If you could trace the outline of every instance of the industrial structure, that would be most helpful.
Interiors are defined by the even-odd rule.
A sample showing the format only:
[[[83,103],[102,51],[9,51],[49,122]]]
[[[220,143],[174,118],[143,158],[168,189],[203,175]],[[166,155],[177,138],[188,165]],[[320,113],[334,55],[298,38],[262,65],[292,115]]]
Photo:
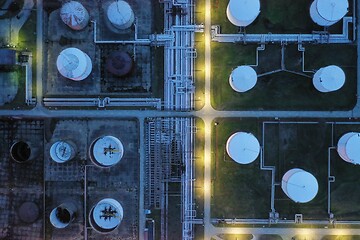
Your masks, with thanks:
[[[85,7],[80,3],[77,1],[70,1],[63,4],[60,11],[60,15],[61,19],[67,26],[73,30],[82,30],[88,25],[89,21],[89,14]]]
[[[56,62],[57,68],[60,74],[64,77],[75,81],[79,81],[83,80],[89,76],[92,70],[92,63],[90,57],[84,52],[77,48],[67,48],[60,52]]]
[[[229,78],[229,82],[234,91],[239,92],[246,92],[253,88],[256,84],[257,80],[257,76],[256,72],[252,67],[248,66],[239,66],[232,71],[230,76]]]
[[[107,17],[111,24],[116,28],[120,30],[123,30],[129,28],[134,22],[135,18],[134,13],[131,7],[126,1],[125,1],[120,0],[112,2],[108,7],[107,12]]]
[[[50,221],[52,225],[56,228],[64,228],[68,226],[75,218],[77,214],[77,209],[76,205],[73,202],[70,201],[63,203],[53,209],[50,214]]]
[[[61,140],[52,144],[52,145],[50,149],[50,155],[51,159],[58,163],[64,163],[74,158],[76,154],[76,148],[75,144],[71,141],[67,140],[65,141]]]
[[[339,139],[337,146],[337,151],[340,157],[345,161],[349,163],[356,164],[360,164],[360,133],[358,132],[349,132],[345,134]]]
[[[106,62],[106,70],[115,75],[120,77],[128,75],[131,71],[133,67],[133,61],[131,57],[127,52],[119,51],[114,51],[107,57]]]
[[[89,215],[89,223],[93,229],[100,233],[108,233],[115,230],[121,223],[124,215],[123,208],[120,203],[116,200],[111,198],[106,198],[101,200],[94,206],[92,208]]]
[[[124,149],[123,145],[119,139],[113,136],[105,136],[97,138],[95,141],[92,142],[89,152],[91,160],[98,166],[103,167],[109,167],[113,166],[119,162],[122,158],[124,153]]]
[[[338,90],[344,85],[345,81],[345,74],[343,70],[339,67],[334,65],[332,65],[325,67],[321,68],[314,74],[313,79],[313,84],[316,89],[321,92],[332,92]]]
[[[255,0],[251,1],[245,0],[230,0],[228,5],[226,11],[227,16],[230,22],[235,25],[241,27],[245,27],[249,25],[256,19],[260,12],[260,0]]]
[[[349,6],[348,0],[314,0],[311,5],[310,10],[310,15],[313,21],[317,24],[321,26],[330,26],[334,24],[339,21],[347,14]]]
[[[297,168],[293,168],[285,173],[282,178],[281,187],[283,191],[289,198],[295,202],[300,203],[306,203],[314,199],[318,192],[318,183],[315,177],[310,173],[301,169]]]
[[[253,134],[245,132],[236,132],[229,137],[226,144],[226,150],[229,156],[236,162],[240,164],[247,164],[251,163],[256,160],[256,159],[259,155],[260,151],[260,146],[259,142],[255,136]]]

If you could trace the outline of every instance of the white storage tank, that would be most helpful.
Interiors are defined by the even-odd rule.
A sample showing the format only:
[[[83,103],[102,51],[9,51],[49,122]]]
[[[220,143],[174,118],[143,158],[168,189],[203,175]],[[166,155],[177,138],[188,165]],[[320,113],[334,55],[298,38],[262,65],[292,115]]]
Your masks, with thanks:
[[[110,198],[105,198],[98,202],[91,210],[89,216],[89,220],[91,227],[95,230],[100,233],[107,233],[112,231],[116,229],[121,223],[123,219],[123,209],[120,203],[114,199]]]
[[[226,144],[226,150],[229,156],[236,162],[240,164],[248,164],[256,160],[256,159],[259,155],[260,151],[260,146],[259,142],[255,136],[253,134],[245,132],[237,132],[230,136]]]
[[[133,23],[135,18],[134,17],[134,13],[132,9],[128,3],[124,1],[120,0],[117,0],[112,3],[108,6],[107,13],[107,17],[112,25],[118,29],[123,30],[129,28]]]
[[[240,27],[244,27],[249,25],[256,19],[260,12],[260,0],[230,0],[226,11],[227,16],[230,22],[235,25]]]
[[[57,68],[61,75],[67,78],[75,81],[79,81],[83,80],[89,76],[92,70],[92,63],[90,57],[84,52],[77,48],[65,48],[59,55],[56,62]]]
[[[75,144],[71,141],[61,141],[63,140],[53,143],[50,149],[50,155],[51,159],[58,163],[64,163],[72,159],[73,159],[76,154],[76,148]]]
[[[229,82],[234,91],[239,92],[244,92],[248,91],[254,87],[256,85],[257,81],[257,74],[253,68],[249,66],[239,66],[233,70],[229,78]]]
[[[313,21],[317,24],[321,26],[330,26],[334,24],[339,21],[347,14],[349,5],[348,0],[314,0],[311,5],[310,10],[310,15]]]
[[[300,203],[305,203],[311,201],[317,195],[318,189],[318,183],[315,177],[310,173],[298,168],[295,168],[290,170],[285,173],[282,179],[281,187],[284,192],[289,198],[295,202]]]
[[[88,25],[89,21],[89,14],[82,4],[76,1],[72,1],[65,3],[61,8],[60,12],[60,16],[63,22],[71,28],[71,29],[76,30],[81,30],[85,28]]]
[[[57,228],[64,228],[68,226],[75,218],[76,216],[77,208],[75,204],[71,202],[66,202],[61,204],[57,207],[52,210],[50,214],[50,221],[53,226]]]
[[[345,134],[339,139],[337,147],[337,151],[340,157],[347,162],[354,164],[360,164],[360,133],[358,132],[350,132]]]
[[[90,151],[90,157],[93,162],[98,166],[103,167],[110,167],[118,163],[122,158],[124,153],[124,149],[123,145],[119,139],[113,136],[104,136],[97,139],[91,144]]]
[[[314,74],[313,79],[313,84],[316,89],[321,92],[330,92],[338,90],[344,85],[345,81],[345,74],[343,70],[339,67],[334,65],[331,65],[320,69]]]

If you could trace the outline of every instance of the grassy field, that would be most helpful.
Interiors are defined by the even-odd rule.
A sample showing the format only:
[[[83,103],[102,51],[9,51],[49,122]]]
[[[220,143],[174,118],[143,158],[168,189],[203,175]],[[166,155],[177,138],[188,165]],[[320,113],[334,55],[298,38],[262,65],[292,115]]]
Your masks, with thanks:
[[[197,129],[195,143],[196,141],[195,148],[195,180],[196,178],[195,185],[195,194],[196,206],[197,218],[203,218],[204,206],[204,151],[204,134],[205,136],[204,127],[204,121],[198,118],[196,120],[196,125]]]
[[[233,69],[240,65],[251,65],[255,63],[256,45],[242,45],[226,43],[212,43],[212,77],[211,82],[212,96],[212,103],[213,107],[219,110],[247,110],[251,109],[258,110],[349,110],[353,108],[356,102],[356,76],[357,72],[356,67],[357,60],[356,51],[356,46],[352,45],[311,45],[305,46],[306,50],[305,55],[305,70],[315,70],[325,66],[334,64],[340,66],[344,71],[346,75],[346,81],[344,86],[338,91],[327,93],[320,93],[313,87],[312,78],[305,77],[285,72],[276,73],[258,78],[258,81],[255,87],[249,91],[244,93],[237,93],[230,86],[228,80],[230,74]],[[258,74],[264,73],[280,68],[281,50],[281,46],[271,45],[267,45],[266,50],[259,53],[259,66],[255,68]],[[285,51],[285,65],[287,69],[294,71],[301,72],[301,55],[297,50],[297,45],[287,45]]]
[[[246,33],[266,33],[270,32],[275,33],[310,33],[314,30],[316,31],[323,30],[322,27],[315,25],[310,17],[309,8],[313,0],[294,0],[290,1],[286,0],[260,0],[260,14],[254,22],[246,28]],[[226,16],[226,8],[229,1],[213,0],[211,2],[212,11],[211,9],[211,17],[212,25],[220,25],[222,33],[236,33],[239,29],[229,22]],[[340,22],[329,28],[329,31],[335,33],[341,30],[342,23]],[[352,10],[352,1],[349,1],[350,5],[349,9]],[[351,11],[347,14],[350,15]]]
[[[261,171],[259,165],[259,159],[252,163],[247,165],[241,165],[236,163],[228,157],[225,148],[226,142],[229,136],[235,132],[240,131],[244,131],[253,133],[261,141],[261,132],[257,120],[241,119],[216,119],[217,125],[213,125],[212,132],[212,147],[213,151],[212,162],[212,183],[211,216],[215,218],[267,218],[270,210],[270,189],[271,177],[269,172]]]
[[[265,136],[264,153],[266,165],[272,165],[276,167],[276,182],[281,183],[282,176],[289,170],[293,168],[300,168],[313,174],[317,179],[319,186],[319,190],[315,198],[311,201],[304,204],[296,203],[289,199],[283,192],[280,186],[276,187],[275,200],[275,209],[279,213],[281,218],[294,219],[295,213],[302,213],[304,219],[324,219],[328,218],[327,211],[327,149],[331,142],[331,125],[327,124],[266,124],[265,131]]]

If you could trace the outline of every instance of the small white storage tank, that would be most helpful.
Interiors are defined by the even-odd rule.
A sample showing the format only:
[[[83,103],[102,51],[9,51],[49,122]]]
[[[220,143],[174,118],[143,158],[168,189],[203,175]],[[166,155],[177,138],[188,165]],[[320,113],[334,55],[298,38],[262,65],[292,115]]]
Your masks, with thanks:
[[[247,164],[252,162],[259,156],[260,150],[260,146],[259,142],[255,136],[253,134],[245,132],[237,132],[230,136],[226,144],[226,150],[229,156],[236,162],[240,164]]]
[[[119,139],[113,136],[105,136],[97,139],[91,144],[90,151],[90,157],[93,162],[98,166],[103,167],[110,167],[116,164],[122,159],[124,152],[124,150],[123,145]]]
[[[358,132],[350,132],[345,134],[340,138],[338,142],[337,149],[338,153],[342,159],[350,163],[355,164],[360,164],[360,133]]]
[[[65,48],[59,55],[56,62],[57,68],[61,75],[67,78],[75,81],[79,81],[83,80],[89,76],[92,70],[92,63],[90,57],[85,53],[77,48]]]
[[[298,168],[295,168],[290,170],[285,173],[282,179],[282,183],[281,185],[282,189],[287,196],[295,202],[301,203],[305,203],[310,201],[317,195],[318,189],[318,183],[315,177],[310,173]]]
[[[316,89],[321,92],[330,92],[335,91],[339,89],[344,85],[345,81],[345,74],[343,70],[339,67],[334,65],[331,65],[320,69],[314,74],[313,79],[313,84]]]
[[[245,92],[251,89],[256,85],[257,81],[257,74],[253,68],[249,66],[239,66],[233,70],[229,78],[229,82],[232,88],[237,92]]]
[[[89,14],[82,4],[76,1],[72,1],[65,3],[61,8],[60,12],[60,16],[63,22],[71,28],[71,29],[76,30],[81,30],[87,26],[89,22]]]
[[[347,14],[349,5],[348,0],[316,0],[311,4],[310,11],[310,15],[313,21],[317,24],[321,26],[330,26],[334,24],[340,20]]]
[[[249,25],[256,19],[260,12],[260,0],[230,0],[226,10],[227,16],[230,22],[235,25],[240,27],[244,27]]]
[[[134,13],[132,9],[128,3],[124,1],[120,0],[118,0],[110,4],[107,10],[107,17],[112,25],[118,29],[122,30],[128,28],[133,24],[134,20]]]
[[[53,226],[57,228],[64,228],[68,226],[75,218],[76,216],[77,208],[75,204],[71,202],[66,202],[53,209],[50,214],[50,221]]]
[[[54,143],[53,143],[50,149],[50,155],[51,159],[58,163],[63,163],[73,159],[76,153],[76,148],[74,143],[70,141],[58,141]]]
[[[98,202],[91,210],[89,216],[89,221],[92,228],[97,231],[101,233],[106,233],[110,232],[114,230],[121,224],[123,217],[123,209],[120,203],[114,199],[109,198],[105,198]]]

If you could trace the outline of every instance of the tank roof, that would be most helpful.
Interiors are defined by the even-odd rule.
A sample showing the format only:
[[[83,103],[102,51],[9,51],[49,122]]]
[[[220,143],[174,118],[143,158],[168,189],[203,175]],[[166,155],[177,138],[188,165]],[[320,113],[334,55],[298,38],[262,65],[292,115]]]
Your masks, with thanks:
[[[106,69],[111,73],[117,76],[124,76],[128,74],[132,69],[133,65],[133,63],[132,59],[128,53],[123,51],[115,51],[110,54],[106,60]]]
[[[348,11],[348,9],[349,5],[348,0],[317,0],[317,5],[316,3],[318,13],[325,19],[329,21],[337,21],[341,19]]]
[[[230,136],[227,142],[226,147],[227,152],[230,157],[236,162],[242,164],[247,164],[252,162],[259,156],[260,150],[260,145],[257,139],[253,134],[244,132],[237,132]]]
[[[238,92],[245,92],[251,89],[256,85],[257,79],[257,74],[253,68],[249,66],[239,66],[233,70],[230,76],[229,81],[230,84],[233,89]]]

